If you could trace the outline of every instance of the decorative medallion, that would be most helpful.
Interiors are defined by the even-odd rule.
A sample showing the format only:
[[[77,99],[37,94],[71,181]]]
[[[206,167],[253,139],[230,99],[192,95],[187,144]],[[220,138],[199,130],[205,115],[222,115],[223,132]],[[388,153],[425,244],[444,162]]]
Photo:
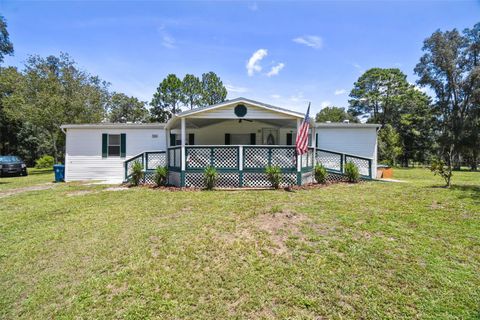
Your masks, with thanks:
[[[240,104],[236,106],[235,105],[234,112],[237,117],[244,117],[247,113],[247,107],[245,105],[241,104]]]

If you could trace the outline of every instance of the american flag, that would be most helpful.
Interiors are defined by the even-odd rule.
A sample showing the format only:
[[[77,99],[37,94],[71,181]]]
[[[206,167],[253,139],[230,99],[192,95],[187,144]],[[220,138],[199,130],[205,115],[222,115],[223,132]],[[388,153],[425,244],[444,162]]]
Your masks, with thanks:
[[[308,149],[308,133],[310,122],[309,114],[310,108],[310,103],[309,103],[307,111],[305,117],[298,130],[296,140],[296,149],[297,155],[301,155],[307,153]]]

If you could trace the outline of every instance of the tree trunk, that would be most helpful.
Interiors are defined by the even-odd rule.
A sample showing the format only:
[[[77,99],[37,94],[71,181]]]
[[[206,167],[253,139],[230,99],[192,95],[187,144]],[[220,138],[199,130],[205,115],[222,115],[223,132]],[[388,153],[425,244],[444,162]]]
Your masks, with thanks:
[[[478,169],[477,165],[478,163],[478,156],[479,152],[478,150],[474,148],[472,151],[472,156],[470,166],[471,167],[471,171],[477,171]]]
[[[54,163],[57,163],[58,161],[58,153],[57,142],[57,138],[54,132],[53,134],[52,132],[51,136],[52,140],[52,144],[54,155],[53,154],[54,159]]]

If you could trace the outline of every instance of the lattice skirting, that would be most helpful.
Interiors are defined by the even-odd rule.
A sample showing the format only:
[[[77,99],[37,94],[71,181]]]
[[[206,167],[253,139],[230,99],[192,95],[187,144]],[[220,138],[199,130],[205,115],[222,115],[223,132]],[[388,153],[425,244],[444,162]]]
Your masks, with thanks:
[[[243,183],[245,187],[260,188],[265,188],[272,187],[268,179],[266,174],[261,172],[243,172]],[[297,179],[297,175],[295,171],[291,173],[282,173],[281,178],[281,182],[280,186],[285,187],[289,186],[296,185]]]
[[[154,177],[155,173],[153,172],[147,172],[149,171],[145,172],[144,177],[144,183],[147,184],[155,184],[154,179]]]
[[[218,179],[216,185],[217,188],[238,188],[240,185],[240,174],[237,172],[218,172]],[[196,172],[192,173],[185,173],[185,187],[203,188],[205,187],[204,180],[204,175],[201,171],[197,173]]]

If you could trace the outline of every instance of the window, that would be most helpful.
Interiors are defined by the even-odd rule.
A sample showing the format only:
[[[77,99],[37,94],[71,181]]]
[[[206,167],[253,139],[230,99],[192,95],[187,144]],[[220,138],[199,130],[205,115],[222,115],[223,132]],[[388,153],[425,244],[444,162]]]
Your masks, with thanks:
[[[109,134],[108,137],[108,156],[120,156],[120,143],[121,141],[120,134]]]

